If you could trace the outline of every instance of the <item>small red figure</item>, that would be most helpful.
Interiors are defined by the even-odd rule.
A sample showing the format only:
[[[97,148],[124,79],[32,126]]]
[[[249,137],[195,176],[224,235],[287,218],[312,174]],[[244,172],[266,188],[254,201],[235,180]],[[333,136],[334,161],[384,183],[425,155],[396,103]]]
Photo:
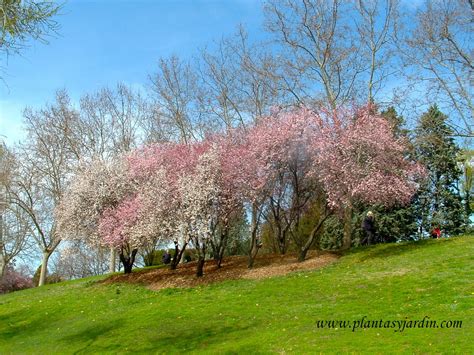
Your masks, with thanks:
[[[433,239],[435,238],[438,239],[441,237],[441,231],[439,227],[435,227],[437,228],[434,228],[431,234]]]

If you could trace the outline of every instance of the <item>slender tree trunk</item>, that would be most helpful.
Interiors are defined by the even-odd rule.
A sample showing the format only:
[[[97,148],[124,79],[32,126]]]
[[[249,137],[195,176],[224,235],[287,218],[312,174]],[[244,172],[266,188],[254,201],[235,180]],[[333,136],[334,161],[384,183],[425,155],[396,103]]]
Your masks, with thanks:
[[[287,245],[286,240],[286,234],[280,224],[279,222],[276,227],[276,235],[278,243],[278,248],[279,252],[281,255],[285,255],[286,253],[286,249]]]
[[[248,268],[253,268],[255,259],[258,252],[259,246],[257,238],[258,226],[258,213],[257,208],[254,204],[252,207],[251,234],[250,247],[249,255],[248,266]]]
[[[132,272],[132,270],[135,259],[138,249],[133,249],[130,255],[125,255],[122,250],[119,256],[122,263],[124,267],[124,274],[128,274]]]
[[[217,267],[220,268],[223,260],[226,248],[227,247],[228,237],[229,234],[227,228],[223,237],[224,238],[221,245],[220,245],[218,258],[217,263]]]
[[[6,264],[4,256],[2,252],[0,252],[0,280],[2,279],[5,272],[6,266]],[[0,246],[1,247],[2,247],[1,243]]]
[[[220,268],[223,260],[224,255],[228,240],[229,232],[228,227],[225,227],[224,231],[221,234],[221,238],[220,243],[217,249],[217,259],[215,256],[215,260],[217,261],[217,267]]]
[[[198,253],[198,258],[196,272],[196,276],[198,277],[202,277],[203,275],[203,268],[205,263],[206,249],[206,243],[204,242],[200,244],[198,241],[194,244],[196,245],[196,249]]]
[[[3,234],[3,214],[1,210],[0,212],[0,280],[2,279],[5,272],[6,267],[6,263],[4,251]]]
[[[172,262],[170,264],[170,269],[175,271],[178,265],[181,260],[187,245],[187,243],[186,242],[180,250],[179,247],[178,243],[175,242],[175,248]]]
[[[469,222],[470,217],[472,213],[471,207],[470,204],[471,195],[470,197],[470,191],[465,191],[465,209],[468,222]]]
[[[317,241],[318,246],[318,250],[320,249],[319,246],[319,237],[318,233],[323,225],[325,221],[330,215],[330,213],[328,213],[322,218],[321,218],[317,225],[312,230],[308,239],[304,245],[305,246],[301,247],[299,252],[298,259],[299,262],[303,262],[306,258],[307,253],[313,244],[316,238],[316,236],[318,236]]]
[[[116,269],[116,252],[115,248],[110,248],[109,265],[109,273],[114,273]]]
[[[179,251],[180,251],[177,243],[175,242],[174,254],[172,260],[170,264],[170,268],[171,270],[175,270],[177,268],[178,262],[176,262],[178,258]]]
[[[202,277],[203,275],[203,269],[205,262],[205,258],[203,256],[199,256],[197,263],[196,276],[198,277]]]
[[[222,254],[217,261],[217,267],[220,268],[222,267],[223,256],[223,252]]]
[[[41,268],[39,281],[38,286],[42,286],[45,284],[47,272],[47,266],[51,252],[48,250],[44,250],[43,253]]]
[[[344,228],[343,237],[342,250],[346,250],[350,248],[351,247],[352,235],[352,221],[353,211],[352,206],[349,206],[345,208],[344,213]]]

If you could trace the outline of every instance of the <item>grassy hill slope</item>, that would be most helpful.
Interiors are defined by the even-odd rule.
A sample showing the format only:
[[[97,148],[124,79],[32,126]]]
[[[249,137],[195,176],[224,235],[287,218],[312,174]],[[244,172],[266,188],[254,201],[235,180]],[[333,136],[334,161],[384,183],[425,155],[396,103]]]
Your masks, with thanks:
[[[229,281],[195,288],[152,291],[143,286],[124,284],[105,285],[96,283],[99,278],[91,278],[37,288],[0,296],[0,353],[16,352],[45,353],[97,352],[226,352],[235,353],[369,351],[376,352],[448,352],[471,353],[474,330],[474,261],[474,238],[466,236],[444,240],[425,241],[414,243],[383,245],[354,250],[333,264],[322,269],[261,280],[247,280]],[[439,329],[405,329],[402,333],[393,328],[350,329],[339,326],[321,329],[316,326],[318,320],[348,320],[350,325],[365,316],[369,320],[397,321],[429,319],[439,321],[462,320],[462,328]]]

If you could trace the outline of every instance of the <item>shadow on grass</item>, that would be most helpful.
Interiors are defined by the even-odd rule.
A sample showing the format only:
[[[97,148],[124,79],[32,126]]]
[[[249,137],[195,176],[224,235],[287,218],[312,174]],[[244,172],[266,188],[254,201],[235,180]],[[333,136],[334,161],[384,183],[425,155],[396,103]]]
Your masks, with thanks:
[[[119,328],[121,322],[118,320],[114,320],[113,322],[105,324],[95,324],[92,322],[88,327],[84,328],[79,331],[61,338],[60,340],[66,343],[70,346],[78,345],[74,353],[80,353],[84,352],[88,353],[91,351],[95,352],[100,351],[116,351],[120,350],[120,342],[118,341],[111,345],[106,347],[97,346],[94,344],[99,338],[104,337],[108,337],[108,333],[117,328]]]
[[[17,337],[21,337],[35,334],[38,331],[44,329],[57,319],[58,315],[53,314],[42,316],[32,316],[31,313],[24,310],[18,310],[0,316],[0,339],[8,340]]]
[[[250,331],[257,326],[253,324],[244,326],[225,326],[221,327],[205,325],[204,322],[199,324],[194,323],[189,325],[189,328],[180,328],[173,332],[168,330],[167,334],[163,334],[158,328],[155,334],[151,333],[152,329],[151,327],[130,343],[130,338],[114,338],[110,332],[119,327],[120,322],[113,321],[115,325],[102,324],[104,325],[92,325],[78,332],[74,333],[62,338],[61,341],[68,343],[70,349],[74,349],[74,353],[111,353],[120,352],[157,353],[181,353],[187,351],[206,351],[210,346],[215,352],[216,346],[227,342],[231,343],[240,338],[244,338]],[[132,333],[136,333],[136,329],[132,328],[128,330]],[[259,348],[252,347],[254,354]],[[236,347],[236,353],[242,353]],[[130,326],[127,322],[124,327]],[[241,345],[245,347],[245,343]]]
[[[373,246],[373,250],[369,250],[359,259],[362,261],[375,258],[384,258],[388,257],[401,255],[405,253],[413,251],[419,248],[423,248],[424,250],[438,247],[440,243],[444,243],[451,242],[454,240],[451,238],[449,239],[435,240],[431,240],[427,239],[423,240],[410,242],[406,242],[398,244],[389,244]]]
[[[226,343],[227,342],[235,342],[236,339],[245,338],[245,335],[257,326],[253,324],[248,324],[244,326],[234,325],[230,326],[214,327],[203,324],[199,326],[194,325],[191,329],[183,329],[175,334],[166,336],[158,336],[151,341],[155,344],[151,347],[146,349],[140,349],[140,351],[156,351],[171,352],[191,350],[194,351],[203,351],[208,347],[213,345]],[[255,351],[259,349],[252,349]]]
[[[21,319],[28,319],[28,314],[21,310],[17,310],[15,311],[0,315],[0,340],[7,340],[12,338],[17,335],[21,334],[25,328],[29,328],[32,322],[24,323]],[[33,324],[33,328],[36,326]]]

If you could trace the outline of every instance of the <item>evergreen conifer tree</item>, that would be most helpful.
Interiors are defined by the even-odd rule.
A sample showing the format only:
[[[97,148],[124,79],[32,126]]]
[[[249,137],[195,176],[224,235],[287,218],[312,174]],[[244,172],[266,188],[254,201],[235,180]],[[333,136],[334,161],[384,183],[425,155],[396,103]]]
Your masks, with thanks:
[[[361,220],[364,218],[366,213],[369,209],[375,213],[378,240],[384,242],[393,242],[397,240],[406,240],[416,235],[417,231],[417,223],[414,209],[412,204],[405,206],[398,206],[387,208],[380,206],[366,206],[363,210],[359,218]],[[406,127],[404,118],[397,113],[395,107],[390,107],[380,113],[392,124],[394,135],[398,138],[409,140],[409,131]],[[413,145],[409,142],[409,151],[406,152],[407,156],[413,158]]]
[[[435,227],[439,227],[446,233],[450,235],[458,234],[464,232],[466,219],[465,212],[458,186],[462,172],[457,163],[457,158],[460,151],[453,138],[453,132],[447,123],[447,117],[435,105],[430,107],[428,111],[421,116],[415,130],[414,145],[416,158],[427,168],[428,176],[418,192],[415,205],[416,213],[420,227],[420,233],[428,233]]]

